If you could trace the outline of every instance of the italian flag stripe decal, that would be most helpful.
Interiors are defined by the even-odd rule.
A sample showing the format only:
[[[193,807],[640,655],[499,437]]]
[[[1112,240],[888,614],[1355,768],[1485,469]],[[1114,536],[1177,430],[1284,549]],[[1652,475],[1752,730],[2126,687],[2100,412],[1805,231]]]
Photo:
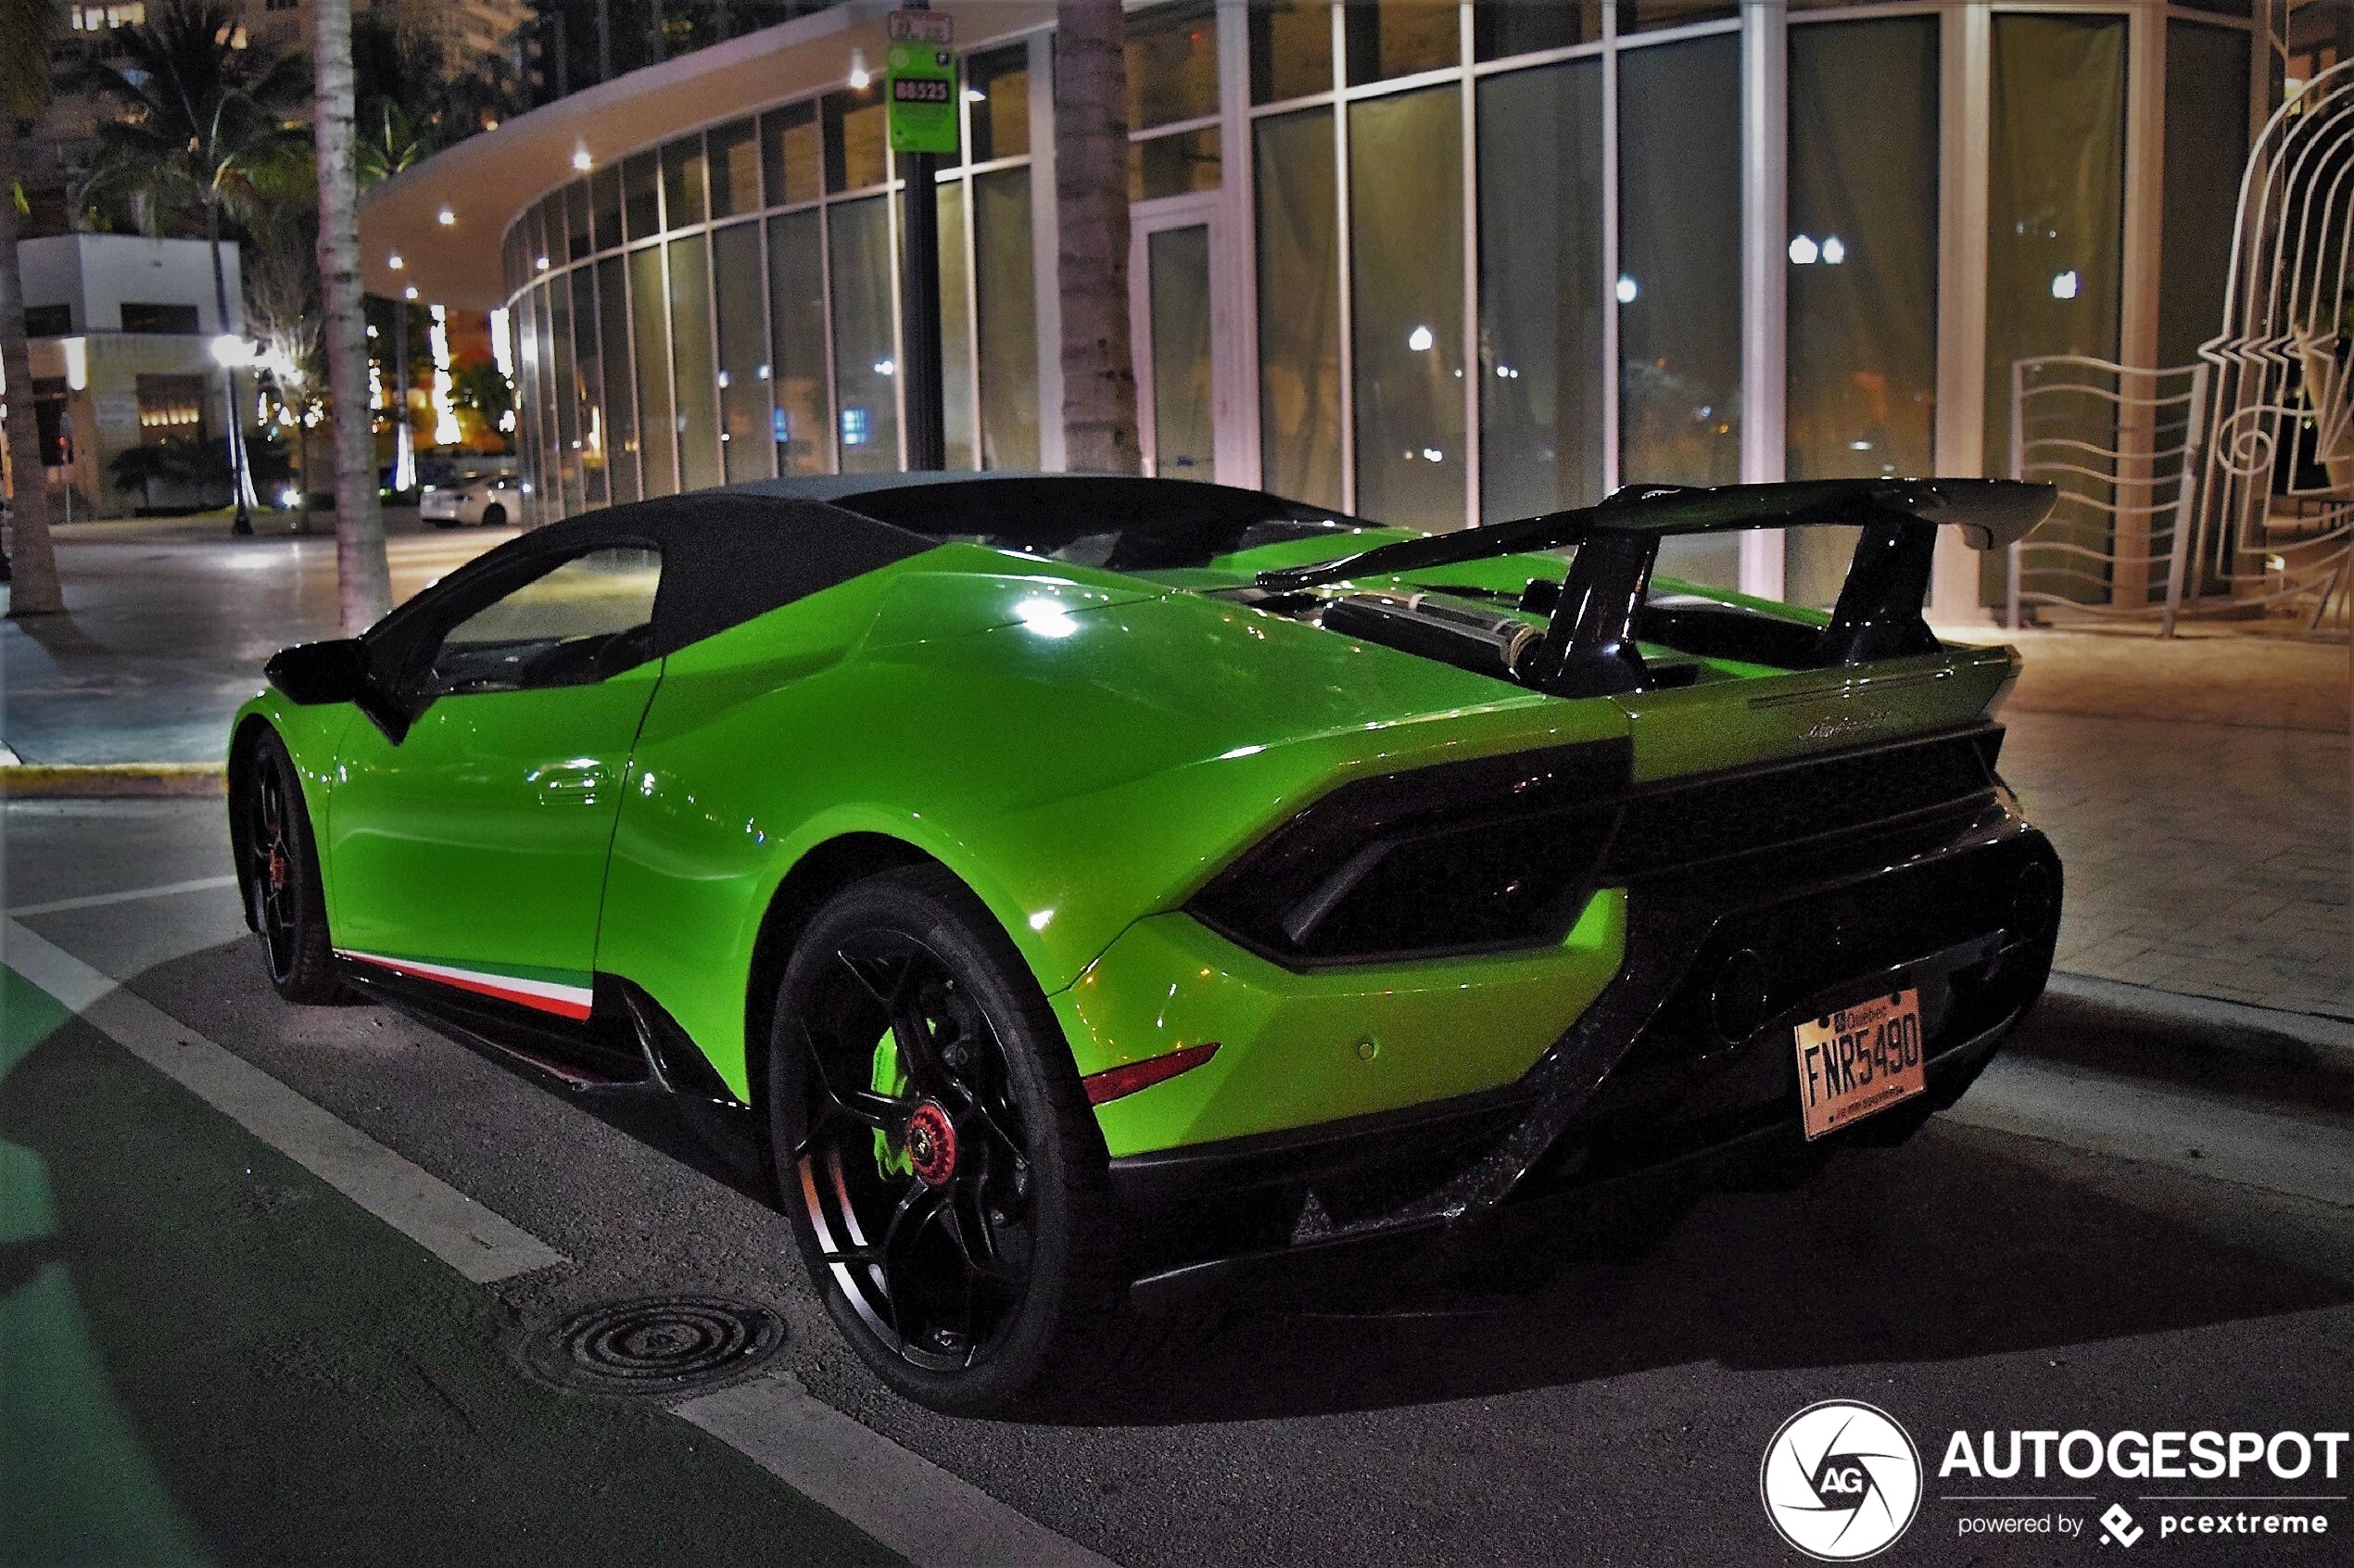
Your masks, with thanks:
[[[593,993],[589,988],[520,978],[404,958],[400,958],[335,948],[336,955],[406,977],[429,980],[579,1021],[589,1018]]]

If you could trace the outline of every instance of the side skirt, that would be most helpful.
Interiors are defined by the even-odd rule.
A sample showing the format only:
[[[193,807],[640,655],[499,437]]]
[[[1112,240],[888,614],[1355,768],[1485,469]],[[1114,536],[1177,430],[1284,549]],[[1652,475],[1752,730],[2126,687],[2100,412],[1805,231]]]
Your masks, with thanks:
[[[729,1091],[680,1026],[652,998],[630,981],[598,972],[586,1017],[576,1020],[411,972],[398,972],[370,962],[339,960],[340,976],[353,991],[401,1012],[638,1141],[766,1206],[776,1202],[753,1111]]]

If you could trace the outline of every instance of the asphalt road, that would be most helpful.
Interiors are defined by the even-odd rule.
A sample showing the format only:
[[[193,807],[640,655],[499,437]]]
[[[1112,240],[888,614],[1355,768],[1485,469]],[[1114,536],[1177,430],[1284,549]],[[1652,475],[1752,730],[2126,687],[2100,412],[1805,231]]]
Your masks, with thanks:
[[[2347,1562],[2350,1452],[2335,1480],[1974,1482],[1937,1472],[1955,1432],[2346,1431],[2354,1413],[2354,1115],[2267,1099],[2267,1082],[2145,1092],[2102,1073],[2019,1061],[1902,1150],[1852,1153],[1796,1188],[1652,1196],[1526,1239],[1489,1267],[1406,1289],[1207,1324],[1089,1423],[1045,1426],[943,1420],[894,1400],[837,1343],[774,1213],[403,1017],[363,1006],[290,1010],[271,995],[229,891],[217,885],[120,901],[111,895],[220,878],[228,868],[217,802],[7,803],[5,904],[21,926],[563,1256],[558,1263],[478,1283],[20,978],[0,988],[0,1562],[760,1563],[889,1561],[877,1541],[779,1480],[753,1440],[727,1441],[653,1403],[556,1391],[517,1370],[526,1348],[583,1306],[663,1293],[741,1296],[776,1307],[789,1337],[745,1398],[793,1385],[894,1444],[872,1473],[923,1489],[918,1457],[1115,1562],[1796,1562],[1760,1507],[1759,1463],[1778,1426],[1816,1400],[1868,1400],[1905,1425],[1929,1462],[1918,1515],[1884,1562]],[[2161,1536],[2161,1517],[2296,1510],[2327,1519],[2324,1537]],[[2149,1026],[2076,1002],[2031,1022],[2131,1061]],[[916,1536],[917,1555],[937,1562],[1019,1559],[1001,1540]],[[2074,1521],[2082,1535],[1964,1533],[1966,1520]],[[2097,1516],[2114,1501],[2136,1515],[2133,1548],[2103,1541]],[[2294,1494],[2315,1502],[2231,1502],[2225,1494]]]

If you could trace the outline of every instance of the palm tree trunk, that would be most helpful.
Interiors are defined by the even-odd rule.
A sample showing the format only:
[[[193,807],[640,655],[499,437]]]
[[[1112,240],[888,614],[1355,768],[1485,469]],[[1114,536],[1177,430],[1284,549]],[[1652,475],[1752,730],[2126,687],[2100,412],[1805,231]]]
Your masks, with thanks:
[[[8,516],[7,555],[11,576],[9,614],[14,617],[63,613],[64,606],[49,529],[49,504],[39,446],[36,404],[32,377],[18,254],[19,219],[15,200],[19,176],[19,130],[12,107],[0,103],[0,376],[5,378],[8,406],[6,436],[15,486]]]
[[[243,435],[237,378],[234,368],[224,367],[227,394],[228,428],[227,436],[233,489],[234,532],[243,536],[253,532],[249,513],[253,495]],[[231,330],[220,226],[220,204],[218,195],[209,191],[206,199],[207,233],[216,299],[216,322],[219,335],[228,335]]]
[[[1069,468],[1138,473],[1140,453],[1130,328],[1128,266],[1130,245],[1124,27],[1120,0],[1058,0],[1055,57],[1056,154],[1066,459]]]
[[[319,255],[335,435],[337,559],[341,619],[346,633],[355,634],[380,619],[390,608],[390,588],[367,391],[367,366],[357,232],[357,174],[355,163],[355,82],[351,54],[351,0],[320,0],[313,6],[315,70],[314,128],[320,201]]]

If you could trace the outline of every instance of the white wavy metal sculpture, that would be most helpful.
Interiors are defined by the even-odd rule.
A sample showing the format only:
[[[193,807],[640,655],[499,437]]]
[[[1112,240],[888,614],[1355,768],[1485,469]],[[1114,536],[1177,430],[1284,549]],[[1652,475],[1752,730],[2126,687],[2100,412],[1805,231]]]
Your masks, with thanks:
[[[2222,333],[2199,350],[2210,371],[2201,480],[2183,547],[2188,551],[2168,596],[2163,628],[2170,633],[2175,617],[2284,607],[2303,612],[2309,632],[2345,631],[2348,625],[2349,546],[2354,544],[2354,60],[2320,72],[2270,118],[2243,176]]]

